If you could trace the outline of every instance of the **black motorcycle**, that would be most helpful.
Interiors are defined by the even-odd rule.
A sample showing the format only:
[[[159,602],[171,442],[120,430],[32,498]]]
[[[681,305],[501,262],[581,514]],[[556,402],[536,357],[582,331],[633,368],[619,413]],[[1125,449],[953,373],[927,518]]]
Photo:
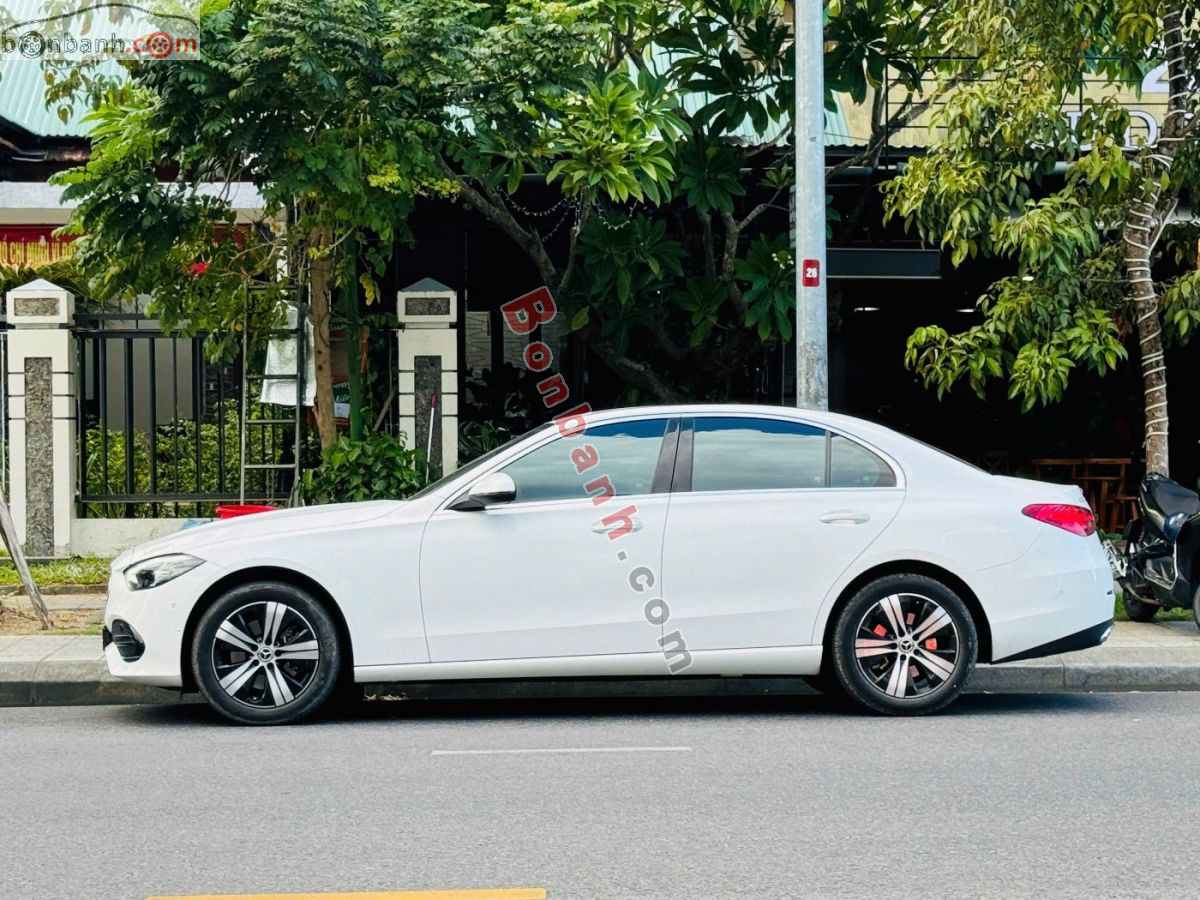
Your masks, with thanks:
[[[1122,590],[1124,607],[1130,621],[1145,622],[1151,621],[1160,609],[1191,608],[1200,626],[1200,494],[1158,473],[1150,473],[1141,481],[1138,500],[1140,517],[1130,522],[1124,530],[1124,549],[1106,543],[1114,574]]]

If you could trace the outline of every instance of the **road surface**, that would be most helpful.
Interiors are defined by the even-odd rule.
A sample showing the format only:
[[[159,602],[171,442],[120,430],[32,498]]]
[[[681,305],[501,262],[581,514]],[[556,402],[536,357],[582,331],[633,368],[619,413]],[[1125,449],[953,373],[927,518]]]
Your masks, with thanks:
[[[0,897],[143,898],[149,895],[541,887],[549,898],[766,898],[896,896],[1196,896],[1200,881],[1192,840],[1199,817],[1200,693],[1098,695],[971,696],[935,719],[885,720],[844,712],[820,698],[601,700],[370,703],[357,713],[305,726],[261,730],[226,726],[201,706],[0,709]]]

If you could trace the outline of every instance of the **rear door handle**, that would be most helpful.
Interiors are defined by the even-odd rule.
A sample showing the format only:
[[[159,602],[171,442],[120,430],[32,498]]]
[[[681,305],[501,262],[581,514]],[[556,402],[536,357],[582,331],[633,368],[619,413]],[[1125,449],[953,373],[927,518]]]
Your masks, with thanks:
[[[821,515],[819,519],[822,523],[836,525],[853,525],[866,523],[870,518],[870,514],[865,511],[857,510],[834,510]]]
[[[624,520],[606,524],[602,521],[598,521],[590,528],[593,532],[601,534],[607,534],[625,528],[625,522]],[[635,519],[632,522],[632,527],[628,530],[637,532],[643,528],[643,521]]]

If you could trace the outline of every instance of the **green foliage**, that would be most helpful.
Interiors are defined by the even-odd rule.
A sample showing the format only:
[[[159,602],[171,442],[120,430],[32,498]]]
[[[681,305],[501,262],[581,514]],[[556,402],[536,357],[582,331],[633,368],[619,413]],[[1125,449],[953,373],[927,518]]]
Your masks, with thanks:
[[[745,258],[734,263],[738,279],[748,283],[743,295],[747,305],[745,326],[755,328],[760,338],[765,341],[776,333],[785,341],[791,339],[792,329],[788,316],[795,303],[795,266],[788,249],[787,235],[778,235],[771,240],[762,235],[752,242]]]
[[[151,494],[155,490],[167,494],[212,494],[237,492],[240,478],[240,443],[237,411],[230,407],[219,422],[202,422],[198,427],[194,420],[184,419],[158,426],[154,434],[154,466],[151,465],[151,434],[143,429],[135,429],[130,436],[133,448],[128,448],[125,432],[110,429],[106,435],[98,424],[87,428],[84,480],[90,494]],[[137,504],[90,503],[86,514],[93,517],[122,517],[213,516],[216,503],[181,503]],[[279,463],[270,445],[247,442],[247,459],[253,463]],[[126,482],[126,461],[131,452],[133,460],[133,481],[129,488]],[[264,417],[263,410],[256,405],[251,407],[251,416]],[[282,489],[279,501],[287,501],[286,489]]]
[[[924,241],[947,249],[954,266],[981,255],[1008,261],[1018,273],[993,283],[978,303],[984,321],[954,335],[936,326],[917,329],[907,343],[906,362],[939,396],[961,380],[982,396],[989,379],[1002,379],[1025,410],[1062,399],[1073,370],[1082,367],[1104,374],[1127,357],[1124,341],[1137,317],[1130,299],[1131,270],[1123,242],[1135,204],[1173,195],[1194,202],[1200,195],[1197,131],[1193,128],[1179,143],[1179,162],[1168,176],[1161,175],[1151,148],[1124,146],[1130,118],[1117,95],[1162,59],[1162,10],[1131,0],[1021,0],[964,0],[951,6],[941,33],[947,43],[971,50],[972,61],[942,71],[938,88],[945,102],[935,116],[939,139],[883,188],[886,216],[899,218]],[[1170,337],[1186,339],[1200,322],[1196,275],[1179,267],[1195,265],[1195,226],[1169,223],[1149,260],[1162,299],[1163,323]],[[1187,56],[1194,60],[1199,53],[1194,14],[1186,21]],[[1078,100],[1083,78],[1090,82],[1081,114],[1072,122],[1062,110]],[[1199,101],[1193,90],[1186,102],[1194,111]],[[984,80],[971,81],[972,71],[988,73]]]
[[[19,266],[0,264],[0,298],[6,297],[8,291],[37,279],[43,278],[72,292],[79,298],[86,296],[86,282],[73,258],[66,256],[52,262],[38,266]]]
[[[233,352],[248,302],[252,328],[276,326],[280,301],[295,289],[278,275],[285,260],[293,278],[307,274],[299,254],[307,252],[309,261],[330,257],[334,245],[356,235],[374,250],[365,254],[368,298],[376,294],[371,276],[378,275],[416,194],[439,189],[428,144],[435,127],[416,109],[385,66],[385,19],[394,6],[373,0],[238,0],[207,6],[199,17],[198,54],[162,65],[133,66],[131,83],[107,92],[92,119],[92,154],[87,165],[55,176],[66,197],[79,202],[70,226],[79,234],[79,264],[90,276],[92,293],[102,299],[152,292],[152,312],[169,328],[210,335],[211,355],[226,358]],[[240,180],[252,183],[264,202],[261,218],[249,227],[235,227],[234,199],[224,186]],[[335,283],[348,264],[337,256]],[[158,177],[164,167],[176,175],[162,182]],[[218,191],[200,189],[203,181],[217,184]]]
[[[459,461],[460,465],[470,461],[506,443],[513,435],[504,423],[484,420],[460,423],[459,434]]]
[[[402,436],[396,437],[383,433],[370,433],[358,442],[343,436],[325,450],[323,463],[314,470],[306,471],[304,477],[304,497],[310,503],[336,503],[378,499],[400,499],[419,489],[425,482],[426,465],[423,452],[405,447]]]

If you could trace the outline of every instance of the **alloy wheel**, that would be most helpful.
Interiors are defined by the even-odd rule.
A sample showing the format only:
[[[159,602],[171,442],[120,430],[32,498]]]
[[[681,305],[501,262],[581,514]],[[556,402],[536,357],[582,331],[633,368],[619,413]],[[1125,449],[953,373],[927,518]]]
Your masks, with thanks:
[[[868,683],[881,693],[893,699],[916,699],[934,692],[952,677],[956,669],[960,645],[960,636],[952,616],[941,604],[926,596],[914,593],[896,593],[885,596],[871,606],[862,617],[855,632],[854,650],[858,668]]]
[[[316,677],[320,663],[320,647],[316,632],[310,622],[295,608],[279,601],[261,601],[242,606],[227,616],[217,629],[212,642],[212,663],[219,685],[229,697],[248,706],[267,709],[288,705],[305,693]]]

